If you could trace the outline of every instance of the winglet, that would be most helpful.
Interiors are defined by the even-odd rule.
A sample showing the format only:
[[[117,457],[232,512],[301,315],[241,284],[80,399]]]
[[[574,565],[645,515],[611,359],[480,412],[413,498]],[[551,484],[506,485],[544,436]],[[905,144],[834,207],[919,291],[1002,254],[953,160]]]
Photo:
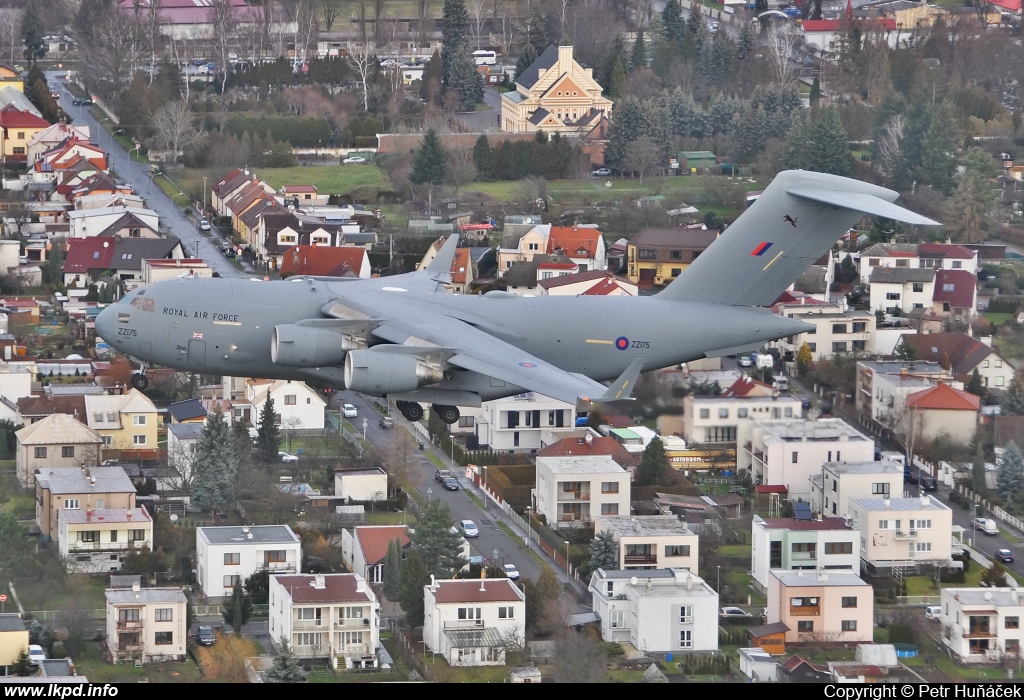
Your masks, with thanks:
[[[581,401],[593,403],[599,403],[623,400],[631,400],[631,394],[644,364],[644,359],[638,357],[626,369],[608,388],[601,396],[592,398],[581,397]]]
[[[449,236],[445,243],[434,258],[424,269],[429,273],[435,274],[440,273],[449,274],[451,270],[459,240],[459,234],[456,233]]]

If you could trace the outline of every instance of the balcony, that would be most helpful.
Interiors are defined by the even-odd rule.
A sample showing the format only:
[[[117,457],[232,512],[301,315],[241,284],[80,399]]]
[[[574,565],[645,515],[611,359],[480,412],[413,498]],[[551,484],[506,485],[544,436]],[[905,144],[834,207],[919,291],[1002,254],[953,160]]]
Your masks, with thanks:
[[[346,618],[341,620],[336,620],[333,625],[334,629],[362,629],[370,627],[370,622],[369,618]]]
[[[626,554],[624,557],[624,565],[656,565],[658,561],[657,555],[651,554],[638,554],[632,555]]]
[[[820,616],[820,606],[803,606],[793,607],[791,606],[789,610],[789,615],[795,617],[803,617]]]
[[[482,628],[486,625],[482,619],[475,619],[473,620],[461,620],[445,621],[443,627],[445,629],[467,629]]]
[[[144,620],[118,620],[116,624],[116,629],[121,630],[141,630],[144,625]]]
[[[966,639],[994,639],[998,636],[993,632],[986,628],[971,628],[962,632],[962,637]]]
[[[579,501],[590,501],[590,491],[575,491],[565,492],[563,491],[558,493],[557,500],[561,502],[566,501],[570,502]]]
[[[275,573],[297,573],[296,564],[295,562],[265,562],[263,564],[263,569]]]
[[[141,643],[126,643],[124,644],[117,644],[115,652],[121,654],[126,654],[139,653],[144,651],[144,645]]]
[[[911,530],[907,531],[895,531],[895,539],[899,540],[903,540],[916,539],[919,533],[915,530]]]
[[[811,562],[816,561],[816,552],[792,552],[790,557],[792,562]]]
[[[318,619],[314,620],[294,620],[292,626],[294,631],[316,631],[324,629],[327,626],[322,619]]]
[[[570,513],[561,513],[558,518],[558,522],[590,522],[590,517],[588,514]]]
[[[133,548],[138,549],[144,546],[151,546],[150,540],[138,540],[130,542],[90,542],[76,541],[69,543],[69,551],[73,552],[92,551],[126,551]]]

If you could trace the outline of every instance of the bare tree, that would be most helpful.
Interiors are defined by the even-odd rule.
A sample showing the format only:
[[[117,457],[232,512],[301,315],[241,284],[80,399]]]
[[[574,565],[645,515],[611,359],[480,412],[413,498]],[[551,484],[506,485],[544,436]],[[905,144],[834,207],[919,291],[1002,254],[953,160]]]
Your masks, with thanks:
[[[178,154],[184,150],[200,142],[205,135],[195,127],[193,114],[187,103],[182,100],[169,103],[155,111],[151,117],[151,125],[155,131],[154,142],[160,148],[167,149],[170,153],[170,161],[172,165],[177,162]]]
[[[236,10],[229,0],[211,0],[210,4],[211,10],[210,16],[213,32],[215,48],[222,72],[221,83],[221,93],[224,93],[230,70],[230,55],[235,45],[239,23]]]
[[[168,466],[173,472],[171,479],[171,485],[173,489],[184,493],[190,493],[195,477],[193,467],[196,457],[197,440],[186,442],[176,441],[174,449],[167,451]]]
[[[486,8],[487,0],[469,0],[468,4],[468,8],[473,21],[474,31],[474,40],[478,49],[482,48],[481,41],[483,23],[486,19]]]
[[[149,67],[149,84],[152,85],[156,72],[156,55],[160,45],[162,25],[162,19],[160,15],[161,7],[161,0],[150,0],[146,7],[139,21],[144,33],[150,58]]]
[[[15,52],[20,40],[20,29],[22,17],[22,11],[16,8],[7,7],[0,9],[0,44],[4,49],[9,48],[10,52],[9,62],[13,65],[15,58]]]
[[[309,61],[316,53],[316,46],[319,30],[319,17],[317,0],[300,0],[296,13],[296,28],[297,26],[295,45],[297,59],[301,50],[301,59],[304,63]]]
[[[454,195],[458,196],[460,189],[476,179],[478,173],[473,158],[472,149],[462,149],[450,152],[447,170],[446,168],[448,182],[454,187]]]
[[[381,23],[386,15],[385,6],[385,0],[374,0],[374,30],[373,34],[375,43],[380,44],[381,42]]]
[[[321,18],[323,19],[325,30],[331,31],[334,24],[340,16],[342,11],[343,0],[320,0],[320,6]]]
[[[418,39],[417,46],[423,46],[428,45],[427,41],[430,30],[430,0],[417,0]]]
[[[258,5],[250,6],[247,36],[251,57],[257,61],[262,60],[271,44],[271,31],[274,25],[274,18],[275,4],[270,2],[265,2]]]
[[[508,0],[496,0],[494,7],[495,15],[498,21],[498,27],[500,31],[502,53],[507,56],[517,36],[517,26],[513,16],[510,11]]]
[[[183,73],[184,91],[182,96],[186,103],[189,101],[190,97],[191,82],[187,73],[188,67],[192,65],[192,59],[196,52],[194,41],[187,37],[183,37],[177,38],[172,36],[170,40],[170,48],[172,60],[177,64],[186,66],[185,72]]]
[[[102,14],[93,27],[93,36],[94,44],[91,48],[91,64],[102,76],[117,86],[127,76],[133,75],[136,63],[143,54],[144,42],[144,31],[135,13],[116,11]]]
[[[364,110],[368,112],[368,97],[369,91],[368,82],[377,65],[377,54],[375,45],[371,43],[364,43],[349,50],[346,60],[359,77],[362,86]]]
[[[891,173],[899,159],[901,151],[900,146],[907,120],[903,114],[895,114],[886,122],[876,143],[880,163],[885,171]]]
[[[796,64],[789,60],[794,48],[796,39],[788,23],[773,23],[766,32],[765,44],[767,51],[767,57],[779,85],[788,85],[795,81],[799,70]]]
[[[638,172],[640,176],[640,184],[642,187],[644,176],[649,174],[656,170],[658,166],[662,161],[661,145],[654,139],[648,136],[642,136],[633,140],[626,146],[625,155],[625,164],[628,169]]]

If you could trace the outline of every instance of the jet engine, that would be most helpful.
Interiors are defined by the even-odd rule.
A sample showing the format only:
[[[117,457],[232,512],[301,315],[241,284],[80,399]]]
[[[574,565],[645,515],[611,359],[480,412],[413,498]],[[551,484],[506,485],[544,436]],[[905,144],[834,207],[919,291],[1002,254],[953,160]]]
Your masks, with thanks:
[[[358,348],[357,343],[346,335],[321,327],[288,324],[276,326],[273,331],[271,343],[271,358],[275,364],[293,367],[328,367],[342,364],[348,351]]]
[[[443,373],[439,368],[429,366],[420,357],[410,354],[369,349],[363,349],[349,352],[345,359],[345,384],[347,389],[359,392],[377,395],[412,391],[423,385],[436,383],[442,381]]]

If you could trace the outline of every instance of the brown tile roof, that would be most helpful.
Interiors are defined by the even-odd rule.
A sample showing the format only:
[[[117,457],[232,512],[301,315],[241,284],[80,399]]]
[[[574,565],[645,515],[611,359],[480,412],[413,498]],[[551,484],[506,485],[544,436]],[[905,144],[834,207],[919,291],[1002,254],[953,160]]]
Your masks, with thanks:
[[[371,566],[380,562],[385,558],[391,541],[398,539],[401,548],[409,546],[411,542],[406,525],[398,525],[396,526],[359,526],[355,528],[355,536],[359,541],[365,562]]]
[[[515,602],[523,600],[522,593],[510,579],[468,579],[466,580],[445,580],[436,582],[435,601],[440,604],[448,603],[475,602],[501,602],[506,601]]]
[[[43,416],[58,413],[72,415],[82,423],[86,423],[87,419],[85,396],[30,396],[18,399],[17,404],[19,416],[26,417]]]
[[[747,376],[743,376],[738,379],[729,387],[723,392],[722,396],[729,397],[766,396],[771,396],[774,390],[771,386]]]
[[[901,340],[915,349],[917,358],[921,360],[942,363],[944,356],[948,356],[953,375],[960,376],[969,374],[983,361],[995,352],[991,347],[962,332],[951,332],[950,333],[904,334]]]
[[[601,233],[598,229],[586,227],[564,227],[552,226],[548,240],[548,253],[553,254],[560,248],[568,257],[584,257],[593,258],[596,254]]]
[[[451,268],[452,279],[453,283],[461,284],[465,284],[471,271],[470,250],[465,248],[456,249]]]
[[[674,247],[705,249],[718,237],[718,232],[701,226],[693,227],[669,228],[651,228],[645,229],[638,234],[630,241],[630,245],[658,247]]]
[[[323,574],[324,588],[314,588],[313,584],[316,579],[316,575],[301,575],[275,576],[276,580],[290,593],[293,604],[314,603],[357,602],[372,602],[373,598],[365,591],[357,591],[357,580],[355,574]]]
[[[639,456],[629,452],[618,442],[612,437],[603,436],[594,438],[588,445],[585,439],[572,437],[564,438],[538,451],[537,456],[547,457],[570,456],[608,456],[621,466],[633,466],[639,463]]]
[[[330,276],[359,275],[367,251],[361,247],[307,246],[300,245],[291,247],[283,253],[282,260],[281,275],[286,276],[295,274],[319,276]]]
[[[977,412],[980,406],[980,397],[965,391],[955,389],[944,383],[940,384],[934,387],[909,394],[907,398],[907,405],[912,408],[921,409],[952,410],[963,410]]]
[[[938,302],[949,303],[951,308],[974,309],[976,301],[977,277],[973,274],[964,270],[937,270],[933,295],[933,301]]]

